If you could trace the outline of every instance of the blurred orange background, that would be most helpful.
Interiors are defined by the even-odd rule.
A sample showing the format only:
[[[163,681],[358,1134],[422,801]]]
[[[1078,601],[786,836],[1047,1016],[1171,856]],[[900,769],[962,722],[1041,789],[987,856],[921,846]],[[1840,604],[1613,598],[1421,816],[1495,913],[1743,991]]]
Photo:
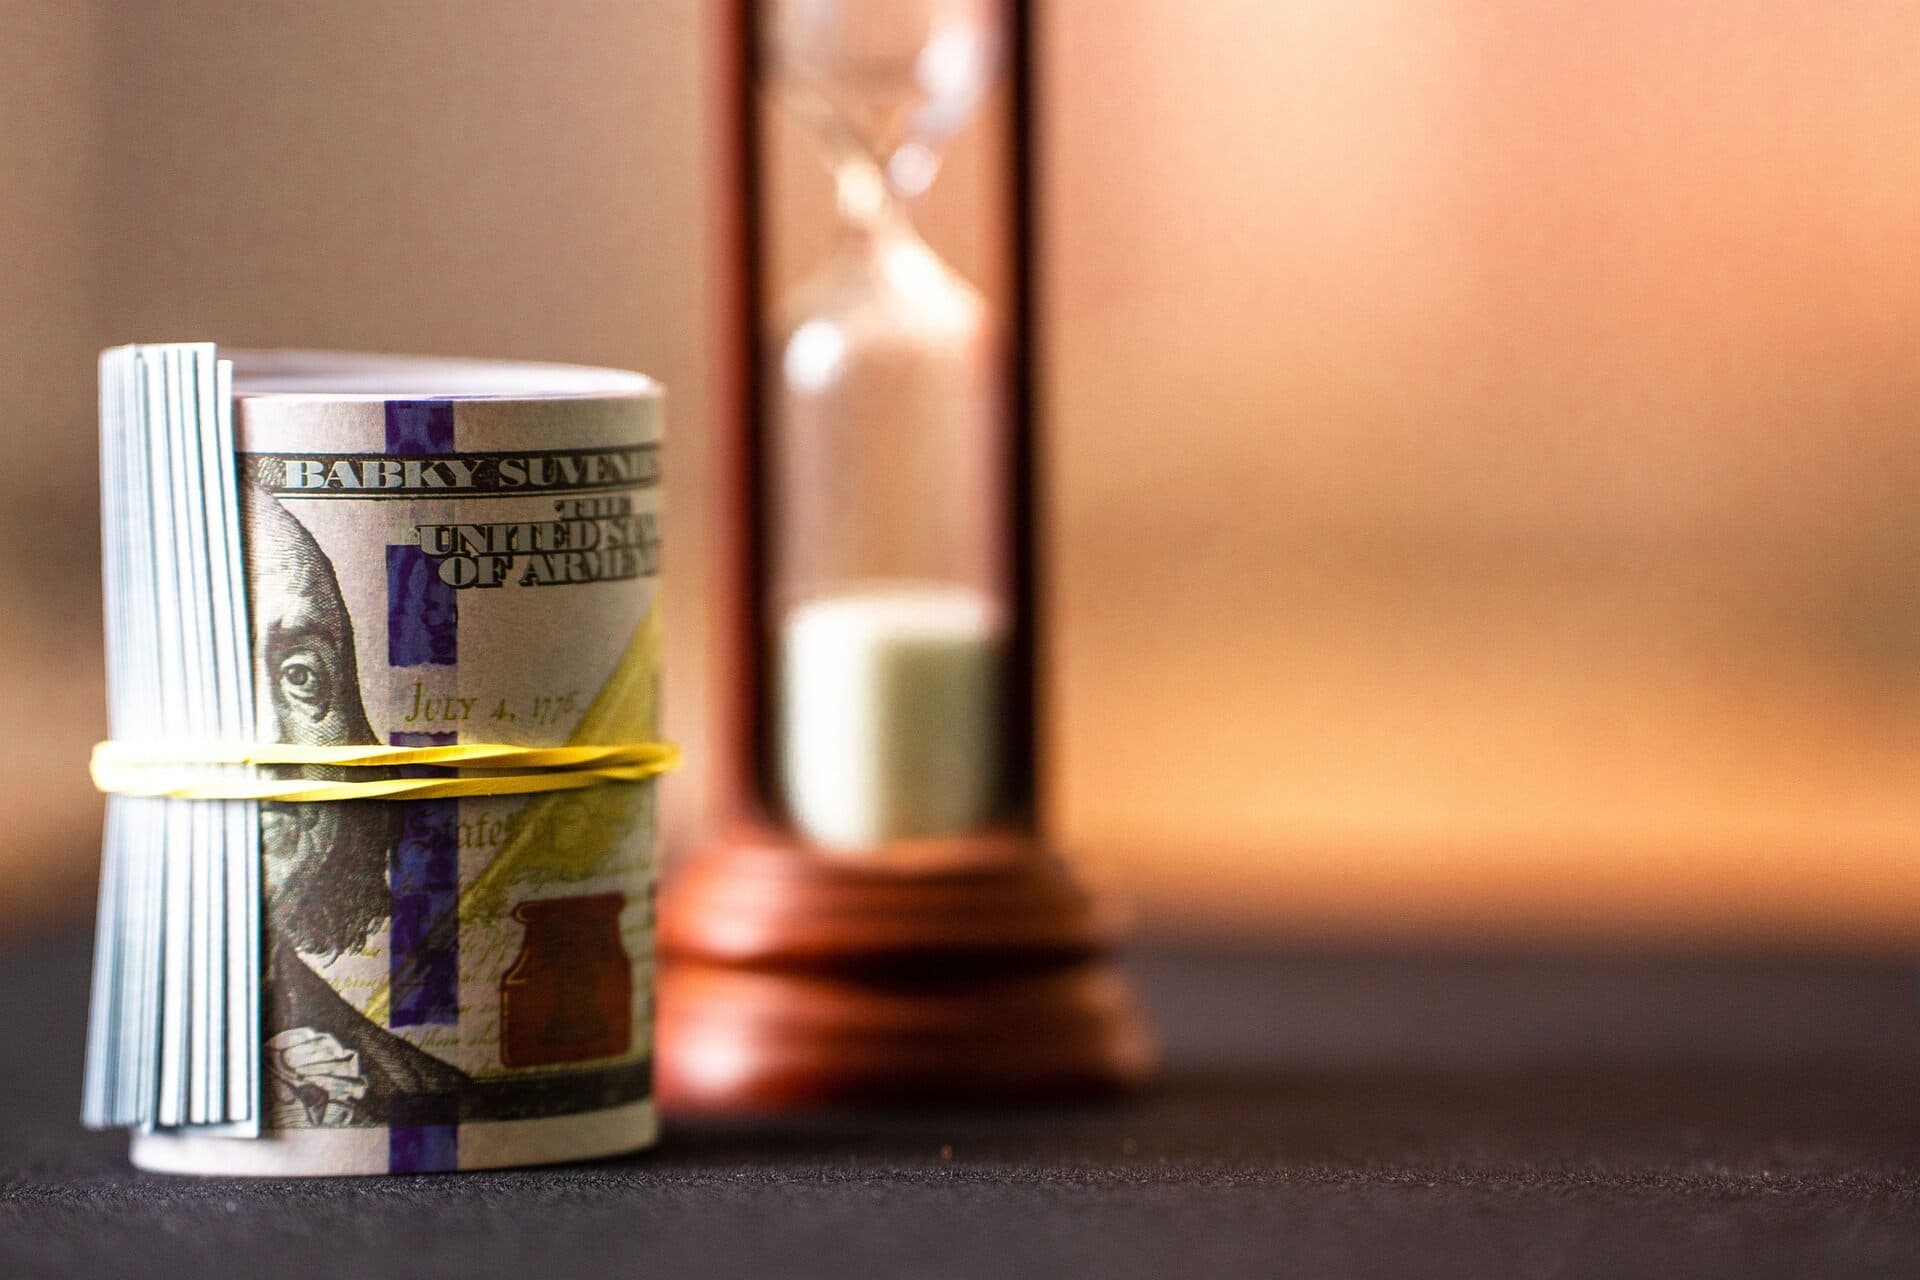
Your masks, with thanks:
[[[1042,0],[1045,384],[1051,577],[1050,817],[1063,843],[1133,900],[1148,928],[1270,936],[1720,942],[1911,947],[1920,927],[1920,31],[1910,4],[1755,0],[1616,3]],[[672,389],[670,719],[700,759],[704,419],[714,383],[708,6],[694,2],[448,0],[444,3],[0,0],[0,582],[0,697],[12,728],[0,759],[0,933],[85,918],[99,812],[82,764],[103,723],[94,514],[93,355],[114,341],[191,339],[551,358],[645,368]],[[922,213],[931,240],[972,271],[981,257],[966,197],[985,164],[968,141]],[[685,847],[700,824],[699,771],[676,783],[669,846]]]

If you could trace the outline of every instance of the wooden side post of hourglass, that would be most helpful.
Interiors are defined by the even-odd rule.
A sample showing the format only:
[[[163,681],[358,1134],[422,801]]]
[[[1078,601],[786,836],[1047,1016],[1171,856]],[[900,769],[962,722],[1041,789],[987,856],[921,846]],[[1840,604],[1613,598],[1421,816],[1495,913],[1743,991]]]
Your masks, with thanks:
[[[1030,147],[1033,94],[1027,4],[1012,3],[1008,46],[1013,105],[1011,242],[1015,277],[1009,369],[1011,562],[1007,768],[1020,795],[990,830],[888,845],[885,856],[846,858],[812,846],[767,803],[769,740],[766,437],[761,259],[763,224],[754,62],[759,56],[752,0],[734,0],[719,34],[720,123],[735,139],[720,186],[726,255],[721,356],[726,372],[710,443],[719,499],[711,532],[715,582],[709,603],[718,825],[709,841],[668,872],[661,899],[656,1088],[665,1107],[687,1111],[760,1111],[847,1103],[1030,1098],[1113,1090],[1145,1079],[1154,1053],[1134,996],[1111,959],[1115,921],[1048,847],[1037,821],[1035,653],[1039,627],[1031,283],[1033,197]]]

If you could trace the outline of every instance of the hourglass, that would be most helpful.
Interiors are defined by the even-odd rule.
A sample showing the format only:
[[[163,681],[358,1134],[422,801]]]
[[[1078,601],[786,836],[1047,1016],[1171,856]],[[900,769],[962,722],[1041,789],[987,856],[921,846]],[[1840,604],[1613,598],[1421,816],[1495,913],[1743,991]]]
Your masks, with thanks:
[[[1042,838],[1035,784],[1036,553],[1030,384],[1031,82],[1026,6],[1009,0],[766,0],[734,9],[723,114],[739,141],[729,203],[737,274],[729,292],[738,399],[712,440],[723,490],[713,620],[722,821],[717,836],[669,876],[661,905],[659,1091],[667,1105],[723,1110],[913,1096],[1022,1095],[1126,1084],[1145,1073],[1151,1050],[1132,996],[1109,960],[1111,920]],[[828,164],[834,242],[774,306],[765,251],[792,212],[768,200],[761,98],[799,124]],[[996,243],[1002,275],[984,291],[923,239],[911,212],[1002,76],[1009,81],[1011,126],[988,146],[987,196],[948,221]]]
[[[895,842],[980,831],[1015,800],[1002,778],[1010,598],[1003,359],[1000,334],[983,295],[919,236],[904,207],[937,173],[941,146],[973,117],[998,58],[997,5],[987,0],[773,0],[766,33],[778,96],[812,129],[830,162],[841,243],[785,305],[768,373],[769,445],[766,611],[773,630],[773,778],[783,816],[821,848],[863,858],[885,854]]]

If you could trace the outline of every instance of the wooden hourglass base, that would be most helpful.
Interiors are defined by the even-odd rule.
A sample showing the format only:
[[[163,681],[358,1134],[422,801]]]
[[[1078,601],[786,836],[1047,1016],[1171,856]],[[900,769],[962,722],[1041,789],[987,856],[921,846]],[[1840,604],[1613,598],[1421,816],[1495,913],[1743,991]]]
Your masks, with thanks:
[[[1152,1070],[1153,1048],[1135,998],[1108,956],[1113,923],[1061,862],[1024,837],[1001,836],[926,843],[890,852],[884,864],[838,858],[798,845],[777,830],[745,828],[717,841],[677,870],[662,891],[656,1070],[662,1106],[683,1111],[749,1112],[874,1102],[1040,1098],[1112,1090],[1140,1083]]]

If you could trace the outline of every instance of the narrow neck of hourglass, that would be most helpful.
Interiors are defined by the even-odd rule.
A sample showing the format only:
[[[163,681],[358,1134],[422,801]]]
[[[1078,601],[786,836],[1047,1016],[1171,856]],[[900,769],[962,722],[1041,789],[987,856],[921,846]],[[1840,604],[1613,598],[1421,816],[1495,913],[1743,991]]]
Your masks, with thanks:
[[[888,183],[881,161],[863,151],[843,156],[834,173],[836,204],[841,222],[850,237],[860,239],[902,235],[919,238],[908,212],[908,198]]]

